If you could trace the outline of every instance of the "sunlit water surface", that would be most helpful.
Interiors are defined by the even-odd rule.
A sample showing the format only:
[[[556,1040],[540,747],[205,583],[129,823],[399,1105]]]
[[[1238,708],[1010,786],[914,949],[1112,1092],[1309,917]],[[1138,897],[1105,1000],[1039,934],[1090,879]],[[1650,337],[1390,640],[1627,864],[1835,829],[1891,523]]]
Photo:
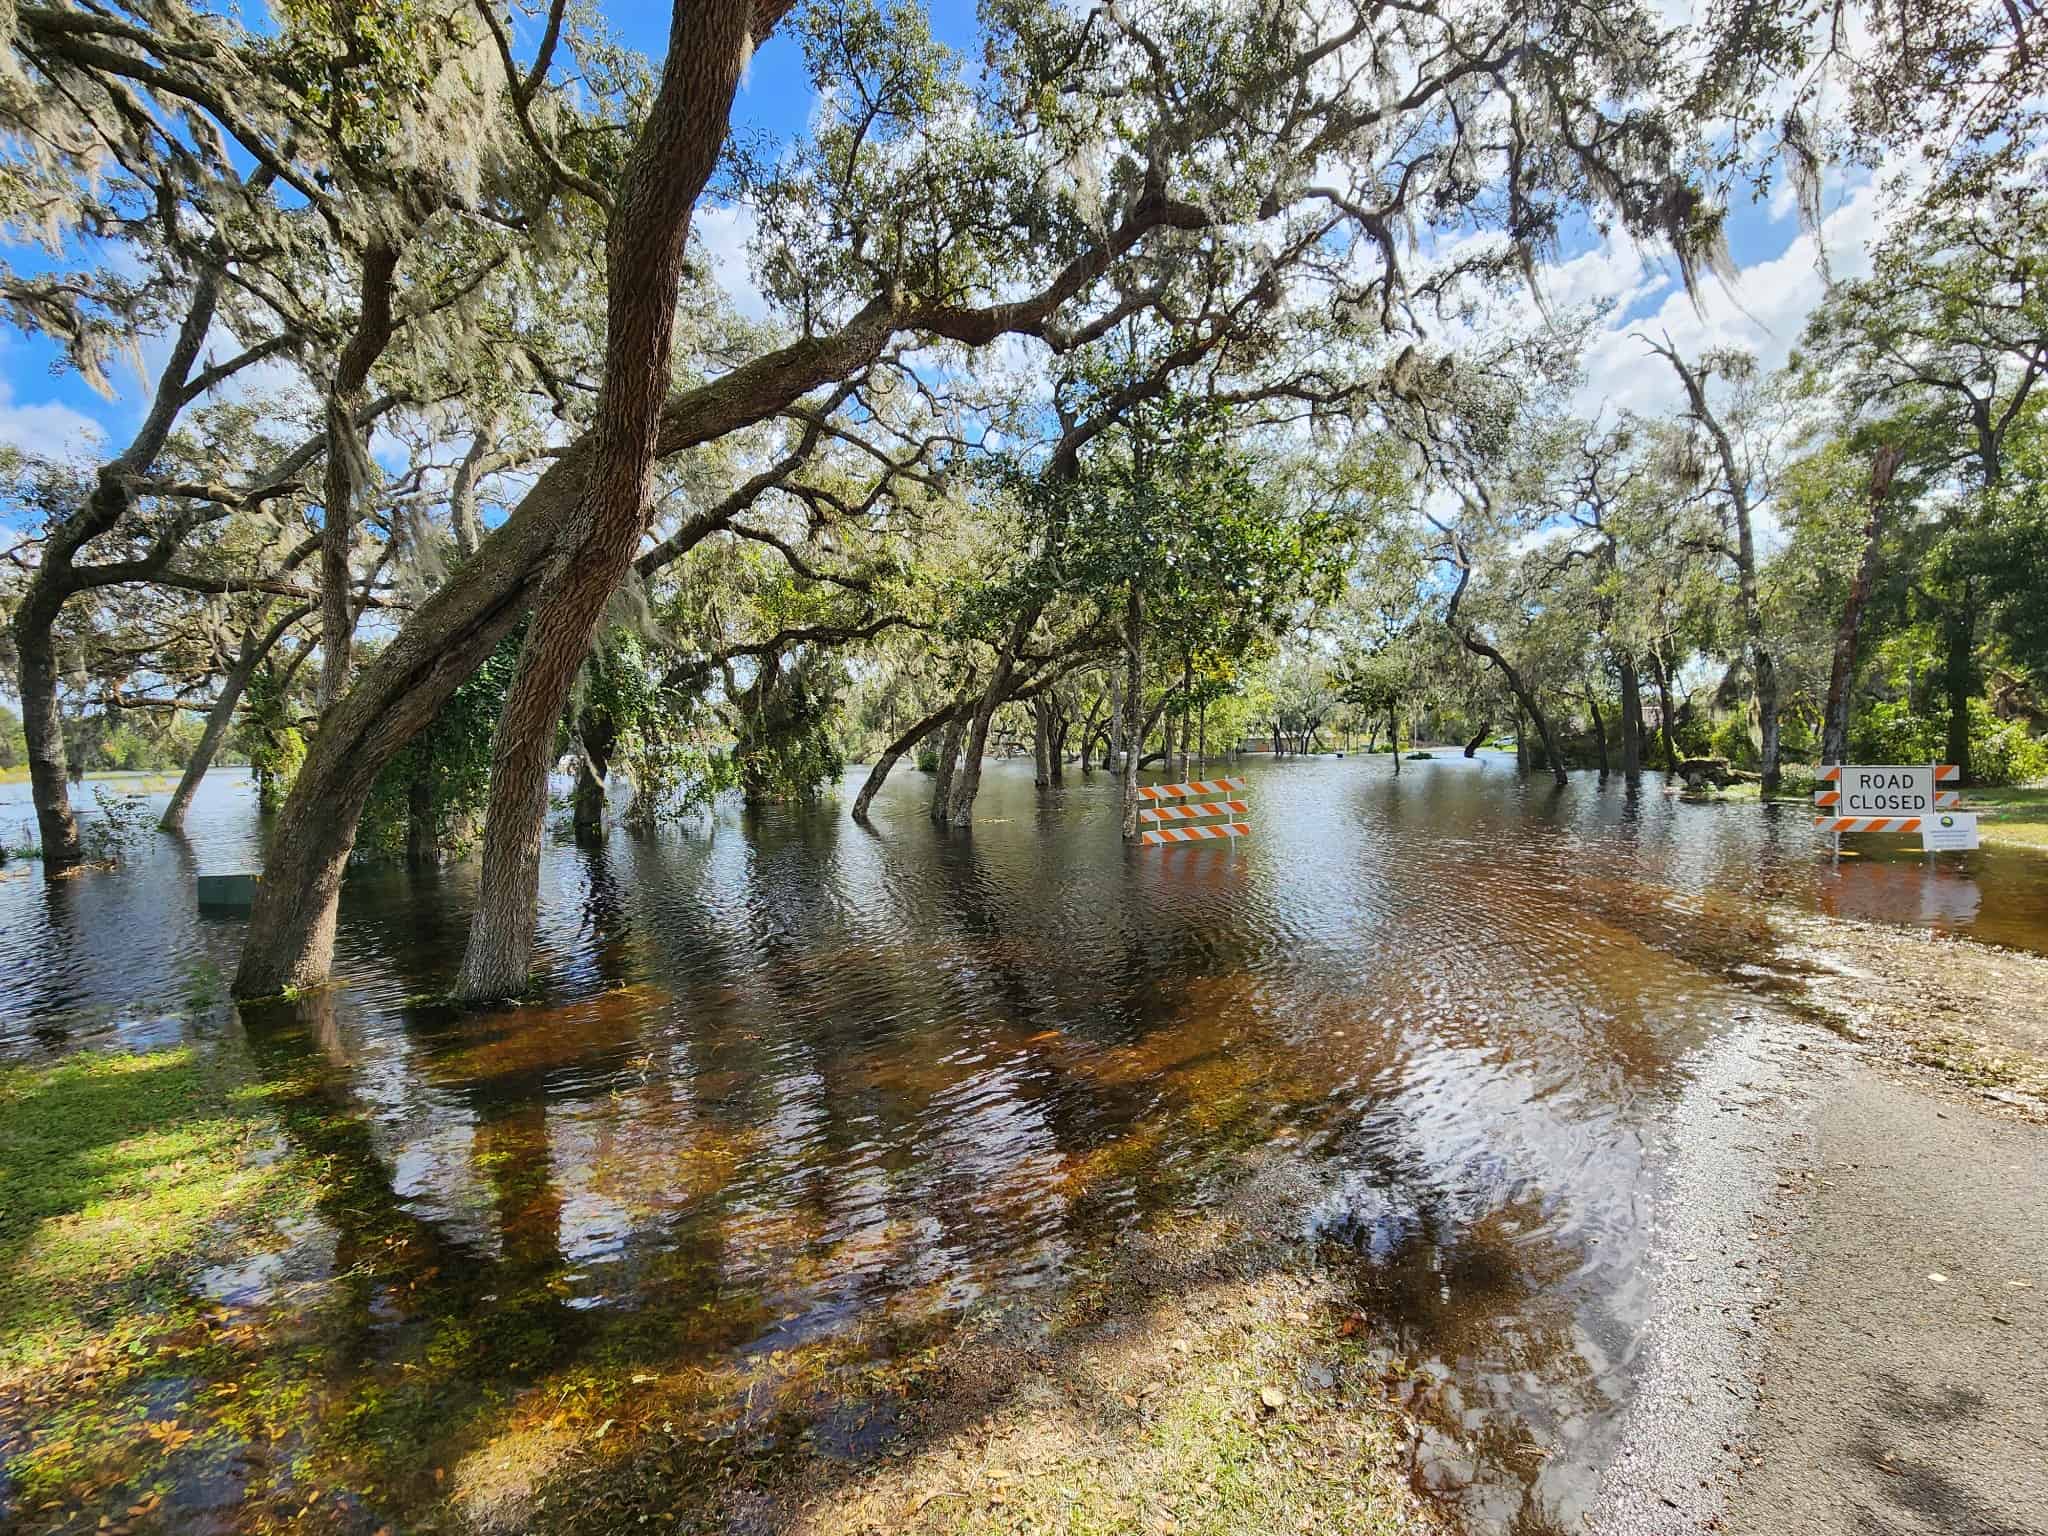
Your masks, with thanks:
[[[1653,775],[1638,794],[1582,774],[1561,791],[1485,757],[1412,763],[1395,779],[1385,758],[1243,763],[1256,835],[1231,846],[1125,850],[1103,774],[1040,794],[1017,764],[990,768],[972,835],[939,834],[922,814],[928,780],[900,771],[864,830],[846,817],[852,789],[814,809],[721,814],[650,840],[616,833],[602,850],[550,844],[541,877],[542,998],[514,1011],[465,1016],[432,1004],[458,962],[476,871],[358,871],[345,889],[334,988],[283,1024],[201,1008],[232,972],[241,923],[196,914],[193,875],[253,868],[260,834],[248,783],[225,772],[207,780],[183,842],[151,837],[117,869],[50,883],[14,865],[0,879],[0,1057],[33,1058],[86,1044],[150,1048],[202,1034],[272,1074],[312,1075],[347,1131],[321,1150],[353,1160],[350,1193],[278,1254],[225,1262],[207,1281],[225,1300],[261,1300],[281,1265],[336,1271],[398,1229],[434,1269],[364,1312],[364,1333],[320,1346],[337,1389],[408,1351],[407,1306],[511,1310],[542,1350],[483,1347],[456,1367],[472,1392],[503,1393],[588,1355],[729,1361],[913,1318],[927,1324],[1073,1277],[1135,1220],[1207,1197],[1219,1150],[1278,1144],[1327,1182],[1322,1234],[1370,1258],[1386,1327],[1429,1371],[1464,1452],[1423,1472],[1487,1527],[1570,1527],[1590,1504],[1628,1394],[1649,1298],[1660,1123],[1699,1052],[1774,973],[1761,912],[1778,903],[2039,947],[2048,931],[2048,879],[2026,854],[1820,860],[1803,808],[1683,804]],[[20,786],[0,788],[0,837],[29,811]]]

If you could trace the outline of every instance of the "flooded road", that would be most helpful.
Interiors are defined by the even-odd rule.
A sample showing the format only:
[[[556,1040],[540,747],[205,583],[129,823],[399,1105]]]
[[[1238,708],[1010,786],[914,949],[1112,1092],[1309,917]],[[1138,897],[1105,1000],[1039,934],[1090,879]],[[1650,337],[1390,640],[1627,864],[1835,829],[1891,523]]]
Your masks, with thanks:
[[[406,1527],[439,1496],[437,1472],[510,1436],[534,1396],[617,1370],[697,1374],[700,1439],[742,1420],[788,1356],[823,1352],[848,1379],[992,1306],[1075,1282],[1123,1232],[1212,1197],[1230,1154],[1269,1147],[1311,1166],[1328,1192],[1313,1217],[1322,1238],[1369,1261],[1373,1305],[1444,1433],[1417,1473],[1484,1530],[1572,1530],[1591,1507],[1635,1380],[1656,1239],[1664,1126],[1707,1047],[1772,986],[1771,904],[1958,932],[2025,948],[2048,943],[2048,878],[2027,854],[1819,860],[1805,808],[1691,804],[1579,775],[1560,792],[1498,760],[1411,762],[1395,780],[1384,758],[1244,764],[1255,835],[1236,844],[1137,851],[1120,846],[1106,775],[1040,794],[1018,764],[991,766],[972,834],[940,835],[923,817],[924,778],[900,770],[863,830],[838,803],[751,815],[736,809],[657,838],[548,848],[541,888],[542,993],[521,1009],[464,1015],[433,1002],[458,965],[476,870],[358,872],[344,893],[335,988],[287,1007],[237,1013],[220,1002],[240,924],[196,915],[191,876],[253,867],[258,830],[247,785],[216,775],[193,808],[189,844],[152,837],[122,868],[51,883],[11,865],[0,880],[0,1057],[35,1062],[78,1047],[147,1050],[188,1041],[233,1058],[270,1092],[293,1150],[327,1160],[329,1196],[225,1250],[202,1284],[225,1313],[293,1315],[286,1369],[310,1384],[301,1411],[347,1424],[358,1498],[338,1528]],[[195,1451],[162,1515],[174,1529],[230,1529],[244,1487],[300,1476],[284,1441]],[[204,1394],[192,1378],[136,1389]]]

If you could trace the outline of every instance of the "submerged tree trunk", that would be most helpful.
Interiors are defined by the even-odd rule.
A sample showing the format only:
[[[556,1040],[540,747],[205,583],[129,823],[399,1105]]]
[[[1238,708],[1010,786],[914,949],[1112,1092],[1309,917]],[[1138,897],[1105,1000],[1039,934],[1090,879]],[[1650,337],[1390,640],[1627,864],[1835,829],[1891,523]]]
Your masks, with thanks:
[[[73,563],[86,544],[115,528],[133,503],[133,480],[154,463],[187,401],[188,382],[214,320],[222,277],[210,267],[198,279],[171,353],[157,381],[148,413],[125,451],[102,466],[83,506],[47,531],[38,562],[22,588],[11,619],[34,808],[46,871],[56,871],[83,858],[83,845],[69,799],[67,754],[58,694],[60,676],[53,632],[66,600],[86,583],[87,574]]]
[[[1478,747],[1484,743],[1490,732],[1492,721],[1488,718],[1481,721],[1479,728],[1466,744],[1463,750],[1463,756],[1469,759],[1475,757]]]
[[[1033,703],[1029,708],[1033,731],[1034,787],[1044,789],[1050,788],[1052,776],[1050,760],[1051,746],[1047,703],[1042,699]]]
[[[1144,730],[1143,715],[1142,598],[1134,581],[1127,591],[1124,641],[1126,657],[1126,675],[1124,687],[1125,737],[1127,748],[1121,765],[1120,822],[1121,834],[1126,841],[1134,841],[1138,834],[1139,799],[1137,782]]]
[[[1402,756],[1401,751],[1400,717],[1397,705],[1390,703],[1387,713],[1387,720],[1391,755],[1394,774],[1398,776],[1401,771]]]
[[[1566,770],[1556,748],[1548,720],[1532,690],[1526,686],[1519,672],[1499,649],[1486,641],[1473,628],[1459,624],[1457,612],[1471,576],[1471,569],[1460,551],[1460,577],[1446,610],[1445,621],[1453,634],[1470,651],[1492,664],[1506,682],[1517,705],[1517,771],[1527,772],[1528,759],[1522,722],[1524,714],[1535,721],[1548,762],[1557,784],[1567,783]]]
[[[58,671],[52,634],[48,626],[32,627],[16,623],[18,673],[33,800],[46,867],[53,869],[78,862],[84,855],[78,824],[70,805],[65,743],[58,694]]]
[[[1604,721],[1599,708],[1594,690],[1589,684],[1586,689],[1586,697],[1592,726],[1595,734],[1599,761],[1599,773],[1603,779],[1609,775],[1610,767],[1608,740]]]
[[[962,748],[963,740],[972,706],[960,708],[949,720],[942,742],[934,776],[933,792],[929,813],[931,820],[941,823],[946,821],[951,800],[951,792]]]
[[[1617,658],[1621,695],[1621,767],[1626,782],[1632,786],[1640,781],[1643,757],[1643,725],[1640,680],[1636,656],[1625,653]]]
[[[1653,645],[1650,653],[1654,681],[1658,691],[1660,714],[1660,734],[1663,744],[1667,771],[1676,772],[1680,760],[1675,735],[1675,723],[1670,668],[1664,659],[1660,645]]]
[[[1010,693],[1018,658],[1037,622],[1042,607],[1034,602],[1017,616],[998,651],[995,667],[988,685],[972,709],[967,725],[963,754],[952,781],[946,816],[953,826],[971,825],[989,731],[995,714]]]
[[[1781,710],[1779,682],[1774,657],[1758,644],[1752,646],[1755,676],[1755,698],[1759,719],[1761,780],[1760,793],[1766,798],[1774,797],[1780,782]]]
[[[1525,706],[1536,727],[1544,754],[1555,783],[1561,786],[1568,782],[1567,768],[1558,748],[1550,722],[1538,699],[1532,694],[1525,699]]]
[[[926,716],[890,743],[872,767],[857,796],[852,812],[853,819],[867,823],[869,808],[895,766],[906,753],[941,727],[957,717],[962,706],[957,701],[948,704]]]
[[[589,480],[578,512],[549,563],[497,728],[478,903],[454,995],[470,1002],[509,996],[525,987],[536,918],[539,861],[555,727],[605,606],[630,569],[646,522],[648,476],[655,458],[668,382],[677,298],[694,203],[717,162],[738,81],[751,53],[754,7],[736,0],[686,6],[678,0],[659,91],[629,158],[606,240],[607,304],[606,356]]]
[[[1972,583],[1964,581],[1961,603],[1950,611],[1943,624],[1944,650],[1943,681],[1949,706],[1946,739],[1946,761],[1957,767],[1959,784],[1972,783],[1969,704],[1976,690],[1974,589]]]

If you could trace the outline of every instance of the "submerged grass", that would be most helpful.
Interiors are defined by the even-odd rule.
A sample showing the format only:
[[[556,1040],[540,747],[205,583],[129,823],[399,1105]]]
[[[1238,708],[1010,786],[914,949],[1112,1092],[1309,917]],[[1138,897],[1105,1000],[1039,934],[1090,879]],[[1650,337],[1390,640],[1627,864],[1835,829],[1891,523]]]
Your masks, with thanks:
[[[1251,1216],[1170,1217],[1121,1241],[1101,1269],[1011,1312],[958,1326],[906,1294],[893,1317],[763,1354],[753,1346],[773,1324],[760,1295],[679,1270],[674,1283],[707,1300],[685,1313],[576,1311],[565,1302],[548,1168],[515,1119],[485,1127],[473,1163],[505,1220],[501,1253],[473,1249],[405,1208],[355,1106],[302,1028],[286,1022],[171,1050],[93,1054],[0,1070],[0,1525],[54,1532],[488,1530],[727,1529],[735,1509],[786,1532],[1186,1531],[1241,1536],[1305,1529],[1369,1532],[1427,1528],[1428,1512],[1407,1486],[1402,1420],[1340,1283],[1299,1237],[1298,1203]],[[1082,1186],[1131,1171],[1117,1160],[1075,1172]],[[708,1146],[700,1173],[710,1191],[725,1159]],[[201,1008],[213,979],[195,973],[189,1002]]]
[[[112,1522],[131,1507],[148,1513],[175,1485],[180,1454],[210,1433],[191,1421],[192,1357],[208,1348],[216,1316],[193,1281],[230,1232],[294,1204],[299,1195],[288,1163],[265,1152],[273,1139],[259,1091],[216,1051],[185,1047],[144,1053],[80,1054],[53,1064],[0,1070],[0,1426],[0,1455],[13,1498],[44,1529]]]

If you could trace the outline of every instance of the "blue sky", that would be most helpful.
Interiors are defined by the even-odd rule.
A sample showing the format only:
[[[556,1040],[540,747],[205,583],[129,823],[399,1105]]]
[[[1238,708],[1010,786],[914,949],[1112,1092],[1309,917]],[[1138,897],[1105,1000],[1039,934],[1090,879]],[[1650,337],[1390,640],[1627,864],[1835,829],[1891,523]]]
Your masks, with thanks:
[[[1800,233],[1789,198],[1782,194],[1765,203],[1743,202],[1732,210],[1728,235],[1741,275],[1730,292],[1709,281],[1698,308],[1685,296],[1669,258],[1619,237],[1602,242],[1584,230],[1550,272],[1545,288],[1559,308],[1611,298],[1620,306],[1587,353],[1587,381],[1575,403],[1588,414],[1604,405],[1663,411],[1678,403],[1667,366],[1646,354],[1631,331],[1667,331],[1685,352],[1722,344],[1749,346],[1771,367],[1782,361],[1824,286],[1812,239]],[[74,376],[53,367],[56,351],[38,338],[0,331],[0,441],[47,453],[91,452],[93,435],[118,445],[140,417],[144,382],[126,366],[116,371],[117,400],[104,401]],[[770,40],[753,61],[735,108],[736,127],[781,137],[802,131],[813,100],[800,47],[786,32]],[[1838,276],[1863,270],[1863,245],[1881,222],[1881,201],[1866,178],[1829,186],[1825,234],[1832,271]],[[699,222],[728,286],[744,294],[743,224],[709,209]],[[608,11],[628,41],[655,57],[666,47],[667,7],[612,3]],[[930,7],[936,34],[973,57],[975,23],[972,5],[943,1]],[[153,362],[161,344],[144,352]]]

